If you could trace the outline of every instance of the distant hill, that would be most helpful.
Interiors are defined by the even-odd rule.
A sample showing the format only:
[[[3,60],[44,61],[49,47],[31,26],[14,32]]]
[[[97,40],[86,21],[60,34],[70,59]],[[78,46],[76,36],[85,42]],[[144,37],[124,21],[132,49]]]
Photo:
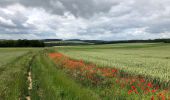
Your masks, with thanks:
[[[47,46],[45,47],[58,46],[67,46],[84,45],[91,45],[108,44],[125,43],[156,43],[161,42],[166,43],[170,43],[170,39],[158,39],[142,40],[121,40],[113,41],[97,40],[87,40],[73,39],[69,39],[65,40],[61,39],[50,39],[34,40],[9,40],[1,39],[0,42],[0,47],[42,47]]]
[[[45,44],[45,46],[64,46],[79,45],[91,45],[104,44],[108,44],[123,43],[158,43],[156,42],[170,43],[170,39],[157,39],[141,40],[119,40],[113,41],[97,40],[88,40],[72,39],[65,40],[59,39],[46,39],[44,40],[43,40]]]
[[[48,47],[51,46],[67,46],[80,45],[90,45],[95,43],[86,42],[81,40],[63,40],[61,41],[50,41],[44,42],[46,47],[47,45]]]
[[[46,42],[53,41],[62,41],[62,39],[43,39],[42,41]]]

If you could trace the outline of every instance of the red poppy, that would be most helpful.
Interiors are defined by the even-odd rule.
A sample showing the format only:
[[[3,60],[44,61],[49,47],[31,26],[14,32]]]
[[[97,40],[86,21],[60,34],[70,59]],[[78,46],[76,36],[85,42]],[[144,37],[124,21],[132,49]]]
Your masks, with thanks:
[[[153,97],[152,95],[151,100],[154,100],[154,96]]]
[[[154,89],[153,88],[152,93],[155,93],[157,91]]]
[[[150,81],[147,85],[148,87],[152,87],[152,83]]]
[[[134,91],[136,88],[135,86],[131,86],[131,87]]]
[[[128,92],[129,96],[133,91],[134,90],[129,90]]]
[[[140,82],[142,82],[142,83],[146,81],[143,79],[141,79]]]

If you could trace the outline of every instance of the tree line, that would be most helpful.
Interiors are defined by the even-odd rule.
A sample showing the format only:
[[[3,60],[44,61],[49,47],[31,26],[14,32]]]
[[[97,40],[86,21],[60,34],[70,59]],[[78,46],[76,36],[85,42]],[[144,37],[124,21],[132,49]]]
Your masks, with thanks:
[[[158,42],[166,43],[170,43],[170,39],[153,39],[151,40],[123,40],[109,41],[95,40],[83,40],[84,42],[88,42],[96,44],[109,44],[122,43],[160,43]]]
[[[44,47],[45,45],[43,41],[37,40],[0,40],[0,47]]]

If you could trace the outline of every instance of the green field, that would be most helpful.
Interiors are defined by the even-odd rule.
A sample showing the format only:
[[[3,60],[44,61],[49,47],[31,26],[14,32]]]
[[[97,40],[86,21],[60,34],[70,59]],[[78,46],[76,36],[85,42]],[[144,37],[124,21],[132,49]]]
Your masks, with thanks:
[[[41,49],[37,48],[39,49],[35,48],[0,48],[0,83],[0,100],[16,100],[25,98],[28,94],[27,87],[27,72],[29,68],[29,64],[31,60],[34,53],[32,53]]]
[[[39,100],[150,100],[152,96],[159,98],[153,100],[166,100],[170,95],[168,91],[164,97],[163,92],[165,87],[169,92],[170,70],[170,44],[162,43],[130,43],[128,44],[118,44],[96,45],[70,46],[64,46],[45,48],[0,48],[0,100]],[[152,86],[148,86],[148,82],[153,82],[153,85],[158,84],[159,81],[165,85],[155,92],[151,93],[155,89],[155,87],[150,88],[150,94],[145,94],[137,86],[139,82],[133,83],[130,85],[125,85],[124,83],[125,80],[130,81],[138,78],[139,74],[146,79],[146,84],[144,84],[147,88]],[[112,78],[104,76],[101,72],[96,71],[96,69],[101,71],[109,72],[108,68],[115,68],[120,71],[117,76]],[[136,86],[138,93],[135,92],[129,95],[129,90],[131,90],[132,86]],[[54,58],[55,59],[50,58],[49,54],[51,54],[51,57],[57,55],[58,59]],[[30,72],[31,82],[28,78]],[[90,75],[91,79],[85,77]],[[97,80],[98,82],[94,83],[93,80]],[[156,95],[163,93],[159,97]],[[29,90],[30,84],[32,88]],[[122,84],[126,86],[122,88]],[[94,65],[97,69],[93,68]],[[93,73],[94,70],[97,73]],[[91,67],[93,69],[88,69]],[[84,68],[83,70],[80,68]]]
[[[155,44],[147,43],[149,44],[135,43],[137,44],[134,43],[130,44],[115,44],[107,45],[87,46],[80,46],[72,47],[74,46],[66,47],[61,47],[57,48],[58,51],[75,59],[82,59],[88,62],[92,62],[100,66],[114,67],[117,68],[127,71],[127,72],[139,75],[139,74],[153,77],[154,78],[159,78],[160,80],[169,81],[170,81],[170,44]]]
[[[68,41],[64,40],[62,41],[53,41],[45,42],[45,45],[48,46],[65,46],[74,45],[72,46],[79,45],[91,45],[95,43],[86,42],[82,41],[70,41],[66,40]]]
[[[1,66],[8,63],[9,62],[15,58],[22,55],[28,51],[29,50],[23,49],[21,49],[17,48],[19,49],[14,48],[8,49],[10,48],[0,48],[0,59],[1,57],[0,62],[0,66]]]

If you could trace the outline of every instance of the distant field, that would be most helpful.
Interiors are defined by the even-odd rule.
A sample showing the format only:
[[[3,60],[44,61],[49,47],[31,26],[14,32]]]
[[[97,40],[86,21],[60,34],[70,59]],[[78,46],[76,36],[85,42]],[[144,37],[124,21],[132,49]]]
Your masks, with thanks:
[[[18,49],[14,48],[16,49],[12,48],[0,48],[0,66],[5,64],[9,62],[15,58],[22,55],[28,51],[29,50],[23,49]]]
[[[40,48],[0,48],[0,66],[8,63],[9,62],[10,62],[19,56],[20,56],[30,51],[36,51],[42,49]]]
[[[47,43],[57,43],[59,44],[62,43],[60,44],[64,43],[62,44],[67,43],[80,43],[85,44],[83,43],[87,43],[89,42],[77,41],[52,41],[48,42],[44,42]]]
[[[95,44],[93,43],[81,41],[51,41],[49,42],[45,42],[45,45],[48,46],[58,46],[65,45],[63,46],[72,45],[84,45]]]
[[[127,44],[116,44],[106,45],[86,46],[78,46],[60,47],[56,48],[58,51],[72,58],[77,59],[82,59],[88,62],[92,62],[100,66],[105,66],[118,68],[123,70],[127,72],[139,75],[151,76],[153,78],[157,78],[161,80],[163,80],[170,81],[170,44],[158,43],[133,43],[129,44],[125,43]]]

